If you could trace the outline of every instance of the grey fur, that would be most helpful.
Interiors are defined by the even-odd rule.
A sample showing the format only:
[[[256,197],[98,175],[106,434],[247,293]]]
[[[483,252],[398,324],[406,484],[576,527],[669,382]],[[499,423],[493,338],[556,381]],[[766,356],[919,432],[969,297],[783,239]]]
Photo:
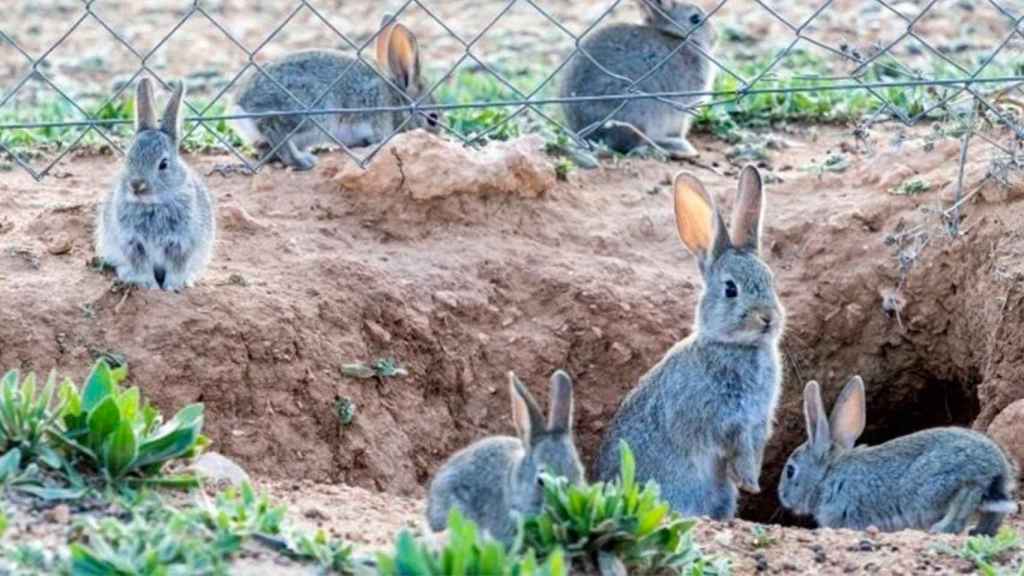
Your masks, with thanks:
[[[476,442],[452,455],[438,471],[429,485],[426,514],[429,527],[437,533],[446,529],[448,513],[453,506],[496,539],[510,545],[516,534],[518,518],[539,512],[542,504],[543,488],[540,482],[540,473],[546,469],[552,475],[564,477],[575,484],[583,480],[583,470],[573,440],[572,413],[572,382],[566,373],[560,370],[551,376],[551,406],[547,423],[529,391],[510,373],[510,394],[519,437],[490,437]]]
[[[96,233],[96,249],[100,260],[114,268],[122,281],[148,288],[158,287],[167,290],[176,290],[192,285],[204,272],[212,256],[216,235],[215,202],[202,179],[194,173],[179,155],[178,146],[181,135],[180,111],[184,95],[184,84],[179,83],[167,105],[161,123],[157,127],[150,79],[142,78],[137,88],[136,125],[139,129],[128,153],[126,161],[115,185],[98,207]]]
[[[278,87],[278,82],[304,104],[320,108],[361,108],[407,106],[410,102],[406,96],[425,105],[436,103],[421,75],[420,54],[414,36],[400,24],[395,24],[390,17],[385,17],[380,34],[381,48],[388,56],[384,62],[378,61],[379,73],[364,62],[331,50],[311,50],[294,53],[265,66],[265,70],[277,83],[255,70],[244,80],[235,104],[235,111],[245,113],[302,110],[297,102]],[[235,129],[255,146],[275,147],[301,123],[302,127],[277,149],[277,157],[287,165],[299,170],[311,169],[317,160],[308,150],[312,146],[334,143],[306,117],[314,119],[348,147],[368,146],[383,141],[396,130],[409,130],[422,127],[436,132],[441,121],[441,111],[422,112],[411,118],[406,111],[388,112],[302,116],[274,116],[234,121]],[[400,67],[401,60],[389,46],[400,44],[390,36],[405,35],[414,50],[412,67]],[[394,87],[383,78],[389,78]],[[333,85],[332,89],[320,98]]]
[[[696,256],[705,286],[698,305],[696,325],[692,334],[669,350],[659,363],[645,374],[623,402],[604,437],[598,458],[597,471],[600,480],[613,480],[619,473],[618,441],[626,440],[635,454],[638,481],[655,480],[660,484],[663,497],[681,514],[693,516],[705,515],[718,519],[734,518],[738,488],[758,493],[764,446],[769,438],[780,388],[779,339],[784,327],[784,311],[776,295],[772,273],[753,248],[734,248],[719,212],[697,179],[683,173],[677,176],[677,220],[681,216],[679,200],[688,188],[692,198],[705,197],[713,236],[708,247],[687,246]],[[764,203],[760,177],[754,167],[748,165],[740,182],[739,201]],[[730,299],[728,281],[735,283],[737,295]],[[680,236],[689,233],[680,219]]]
[[[686,92],[706,92],[712,87],[716,71],[714,64],[702,55],[700,50],[710,54],[717,41],[717,35],[700,6],[676,0],[638,0],[646,12],[644,24],[613,24],[588,35],[579,48],[584,52],[573,55],[560,90],[562,98],[625,94],[630,83],[647,74],[656,65],[669,58],[658,70],[638,83],[636,89],[645,93]],[[652,141],[676,158],[697,156],[697,151],[686,138],[696,107],[708,97],[673,97],[672,104],[656,99],[631,100],[611,118],[611,125],[596,125],[619,107],[621,101],[584,101],[564,104],[563,109],[570,128],[578,132],[593,130],[583,136],[604,143],[617,152],[627,153]],[[673,54],[688,32],[696,27],[683,47]],[[606,73],[602,68],[631,81],[627,82]]]
[[[796,449],[789,457],[779,485],[779,498],[784,507],[800,514],[812,515],[822,527],[864,529],[872,525],[884,531],[908,529],[926,529],[933,532],[960,533],[975,512],[980,513],[980,521],[972,532],[994,536],[1006,514],[1017,510],[1013,495],[1017,474],[1016,464],[995,442],[983,434],[963,428],[932,428],[894,439],[874,447],[853,445],[863,430],[864,398],[862,379],[855,376],[847,383],[834,408],[830,422],[825,419],[818,384],[812,381],[805,387],[804,404],[809,440]]]

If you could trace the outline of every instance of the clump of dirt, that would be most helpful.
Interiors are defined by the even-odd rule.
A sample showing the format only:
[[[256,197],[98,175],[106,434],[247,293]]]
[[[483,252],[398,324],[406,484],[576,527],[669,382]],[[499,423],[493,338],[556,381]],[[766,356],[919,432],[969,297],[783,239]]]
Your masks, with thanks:
[[[45,371],[55,367],[81,378],[97,353],[116,352],[128,357],[131,381],[167,412],[194,400],[207,404],[207,430],[217,450],[240,462],[254,477],[302,478],[416,497],[444,457],[483,435],[510,431],[507,402],[500,385],[503,372],[514,370],[539,393],[551,371],[565,367],[577,381],[578,441],[588,462],[623,396],[672,344],[688,334],[701,283],[695,265],[675,236],[668,182],[677,166],[630,158],[594,171],[576,171],[537,198],[468,192],[420,200],[382,187],[377,210],[370,195],[337,186],[338,158],[307,174],[269,167],[256,177],[210,175],[207,182],[218,196],[225,225],[211,269],[200,285],[181,294],[114,290],[111,278],[90,267],[94,206],[109,183],[113,158],[75,158],[60,168],[66,177],[37,184],[18,172],[0,181],[0,210],[9,224],[0,229],[0,365]],[[1021,288],[1024,204],[1014,192],[993,203],[980,194],[962,206],[965,234],[952,241],[944,232],[946,189],[956,176],[956,141],[903,140],[896,150],[845,149],[850,165],[843,173],[801,170],[806,164],[820,167],[846,134],[838,130],[793,134],[793,147],[772,153],[767,221],[767,254],[790,317],[784,343],[786,374],[776,433],[769,446],[762,486],[776,486],[780,465],[804,435],[798,394],[806,380],[819,380],[830,403],[848,374],[860,373],[868,384],[869,426],[864,440],[874,443],[930,425],[955,424],[985,428],[1001,410],[1024,395],[1024,292]],[[729,209],[737,173],[718,142],[702,141],[703,163],[723,173],[693,168]],[[360,379],[345,376],[342,365],[387,358],[407,370],[407,376]],[[780,520],[774,489],[744,501],[743,518]],[[919,193],[898,193],[902,177],[880,181],[898,168],[931,184]],[[228,157],[201,157],[190,160],[206,173]],[[338,417],[338,401],[356,408],[350,423]],[[62,250],[48,249],[59,236]]]

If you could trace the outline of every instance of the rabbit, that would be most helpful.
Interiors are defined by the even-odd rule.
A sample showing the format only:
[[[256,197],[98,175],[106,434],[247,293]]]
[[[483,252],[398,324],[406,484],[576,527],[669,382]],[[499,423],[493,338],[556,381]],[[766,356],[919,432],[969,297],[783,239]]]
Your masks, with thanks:
[[[573,439],[573,400],[572,381],[564,371],[558,370],[551,377],[551,403],[546,424],[539,407],[527,388],[510,372],[508,376],[513,418],[518,437],[498,436],[482,439],[455,453],[438,471],[429,486],[426,514],[429,527],[435,532],[446,531],[448,512],[453,506],[494,538],[510,545],[517,533],[519,518],[539,513],[542,505],[543,489],[540,473],[544,471],[577,484],[583,480],[583,469]]]
[[[216,234],[215,201],[201,177],[188,166],[179,154],[182,132],[181,110],[185,89],[184,82],[178,82],[158,124],[153,103],[153,88],[149,78],[142,78],[137,85],[134,140],[128,152],[125,165],[114,186],[97,210],[96,247],[99,260],[115,269],[117,277],[123,282],[144,287],[175,291],[192,286],[204,273],[213,255]]]
[[[971,534],[995,535],[1006,514],[1017,512],[1014,494],[1017,466],[996,443],[985,435],[968,429],[948,427],[928,429],[894,439],[877,446],[854,446],[865,427],[865,391],[862,379],[855,375],[847,383],[835,403],[830,419],[826,420],[818,382],[806,383],[803,397],[808,439],[789,456],[777,491],[783,507],[800,514],[813,516],[822,527],[864,529],[872,525],[883,531],[926,529],[934,533],[961,533],[975,511],[981,518]]]
[[[676,221],[681,241],[695,257],[705,285],[697,306],[695,326],[689,337],[673,346],[640,380],[639,385],[626,396],[605,433],[595,469],[600,480],[613,480],[619,472],[618,444],[625,439],[635,454],[637,481],[656,480],[664,498],[679,514],[724,519],[735,517],[738,489],[758,494],[764,447],[770,435],[781,384],[779,341],[784,328],[785,312],[776,294],[773,273],[760,257],[761,229],[765,200],[761,177],[756,167],[746,166],[740,175],[730,234],[715,203],[698,179],[685,172],[679,173],[674,180]]]
[[[385,16],[376,42],[377,62],[380,72],[364,62],[333,50],[307,50],[288,55],[266,66],[264,71],[277,82],[256,70],[244,81],[232,110],[232,114],[277,111],[300,111],[306,105],[316,108],[366,108],[408,106],[412,100],[428,106],[436,103],[421,75],[420,53],[415,36],[402,24],[394,23],[393,17]],[[234,129],[254,147],[265,146],[276,150],[277,159],[296,170],[309,170],[315,166],[316,159],[308,150],[311,146],[334,143],[312,120],[314,119],[340,142],[349,147],[367,146],[383,141],[396,131],[424,128],[436,134],[442,121],[440,110],[430,110],[411,116],[405,111],[365,113],[318,114],[307,119],[302,116],[271,116],[233,121]]]
[[[584,39],[568,68],[560,89],[561,98],[590,97],[627,94],[632,81],[640,80],[632,90],[648,94],[674,92],[710,92],[717,70],[706,54],[710,54],[717,42],[717,33],[699,6],[676,0],[638,0],[646,15],[644,24],[614,24],[601,28]],[[569,127],[587,139],[601,141],[615,152],[628,153],[653,142],[675,160],[696,157],[699,153],[686,137],[694,114],[693,109],[707,100],[706,96],[622,100],[567,101],[562,106]]]

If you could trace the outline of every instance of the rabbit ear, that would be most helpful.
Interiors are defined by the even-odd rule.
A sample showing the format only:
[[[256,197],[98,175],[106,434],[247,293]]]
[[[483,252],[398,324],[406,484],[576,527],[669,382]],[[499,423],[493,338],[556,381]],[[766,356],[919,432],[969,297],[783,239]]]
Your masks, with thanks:
[[[167,104],[162,117],[160,125],[160,129],[171,137],[172,141],[179,143],[182,132],[181,112],[185,90],[184,80],[179,80],[175,85],[174,90]]]
[[[561,370],[557,370],[551,377],[550,403],[547,430],[556,433],[565,433],[571,431],[572,426],[574,406],[572,381],[568,374]]]
[[[526,448],[532,445],[532,440],[545,431],[543,418],[536,402],[528,390],[516,376],[513,372],[509,372],[509,389],[512,406],[513,420],[519,437]]]
[[[395,24],[388,37],[388,66],[399,87],[408,93],[418,82],[420,75],[420,64],[418,44],[413,34],[403,24]]]
[[[834,404],[830,419],[830,425],[833,443],[845,449],[851,449],[863,431],[866,423],[865,393],[863,381],[859,376],[853,376],[847,383]]]
[[[681,172],[675,176],[674,185],[676,222],[680,238],[689,251],[696,256],[702,272],[729,247],[729,242],[721,216],[703,185],[695,176],[686,172]]]
[[[817,454],[824,454],[830,446],[829,429],[829,424],[826,419],[820,393],[820,387],[816,381],[811,381],[806,384],[803,397],[804,403],[804,411],[810,448]]]
[[[147,77],[143,77],[138,81],[136,93],[135,110],[135,126],[136,132],[146,130],[157,129],[156,113],[153,104],[153,94],[152,81]]]
[[[752,251],[756,253],[760,250],[761,225],[764,207],[764,195],[761,175],[755,166],[751,164],[743,169],[739,180],[737,200],[732,217],[732,228],[731,241],[732,245],[738,248]]]
[[[388,66],[388,50],[389,38],[394,27],[394,16],[390,14],[385,14],[382,20],[376,41],[376,59],[379,66],[382,67]]]
[[[667,13],[671,7],[669,0],[637,0],[643,10],[651,16],[656,18],[660,17],[659,10],[664,13]]]

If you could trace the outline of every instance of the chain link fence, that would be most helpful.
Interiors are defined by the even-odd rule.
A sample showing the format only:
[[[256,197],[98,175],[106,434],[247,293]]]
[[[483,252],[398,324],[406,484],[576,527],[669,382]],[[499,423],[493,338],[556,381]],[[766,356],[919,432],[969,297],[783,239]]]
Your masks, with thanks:
[[[231,154],[244,172],[255,172],[272,160],[283,141],[268,149],[250,149],[229,127],[230,121],[278,116],[298,116],[364,168],[414,117],[443,111],[440,129],[445,136],[473,146],[526,131],[540,131],[568,146],[594,150],[588,135],[619,118],[620,112],[634,100],[655,100],[693,116],[696,131],[708,130],[725,139],[776,122],[843,123],[858,137],[881,123],[913,127],[928,121],[961,139],[961,181],[968,156],[983,148],[1003,171],[1020,166],[1024,127],[1021,88],[1024,84],[1022,8],[1008,0],[821,0],[815,1],[701,0],[701,22],[674,22],[681,32],[672,51],[658,62],[640,62],[628,77],[618,74],[588,50],[588,41],[598,30],[623,22],[641,23],[642,8],[666,17],[672,5],[668,0],[542,0],[345,2],[285,1],[266,3],[244,0],[126,3],[95,0],[15,2],[0,25],[0,158],[42,180],[72,153],[84,147],[101,147],[123,156],[131,127],[131,87],[145,74],[167,91],[173,78],[187,77],[186,141]],[[335,48],[377,72],[373,49],[387,15],[414,31],[419,39],[429,98],[406,98],[399,106],[340,108],[323,105],[324,96],[346,81],[347,69],[318,98],[303,102],[267,69],[273,60],[301,48]],[[678,51],[694,48],[716,73],[716,83],[683,91],[644,92],[644,80],[661,73]],[[385,137],[360,148],[349,147],[329,124],[330,114],[408,113]],[[228,104],[248,75],[260,75],[278,87],[295,104],[288,109],[251,114],[231,112]],[[614,94],[561,94],[558,87],[573,59],[585,59],[622,84]],[[600,120],[575,131],[567,124],[564,107],[596,101],[613,103]],[[712,26],[719,39],[712,51],[689,38]],[[960,185],[950,207],[954,227],[964,200]],[[394,86],[392,77],[377,71],[382,81]]]

